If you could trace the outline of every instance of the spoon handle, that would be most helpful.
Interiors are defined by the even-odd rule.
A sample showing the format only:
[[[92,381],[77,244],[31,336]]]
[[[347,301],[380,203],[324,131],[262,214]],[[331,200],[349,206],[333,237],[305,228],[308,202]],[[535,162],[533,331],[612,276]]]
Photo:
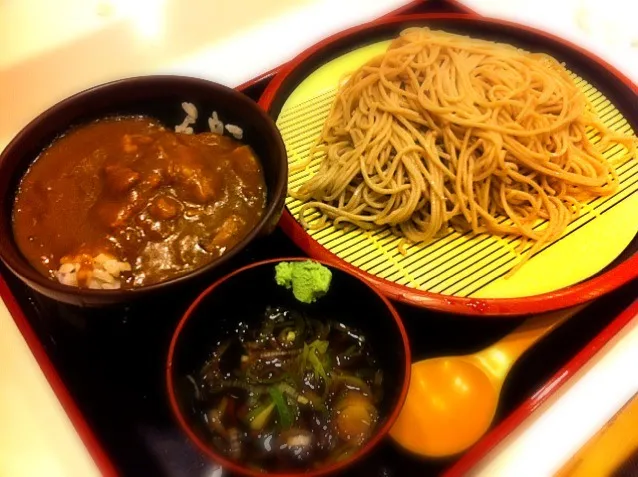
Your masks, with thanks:
[[[584,304],[565,309],[541,314],[528,319],[503,338],[488,348],[480,352],[476,356],[489,371],[493,378],[502,383],[509,370],[522,354],[544,336],[553,330],[565,321],[585,308],[588,304]]]

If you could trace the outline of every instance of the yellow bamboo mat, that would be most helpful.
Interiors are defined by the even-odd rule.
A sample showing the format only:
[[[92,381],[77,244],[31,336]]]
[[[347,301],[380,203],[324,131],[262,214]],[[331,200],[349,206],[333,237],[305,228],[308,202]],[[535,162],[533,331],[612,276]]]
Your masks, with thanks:
[[[596,199],[586,204],[581,216],[570,225],[561,239],[547,246],[507,280],[504,276],[522,257],[515,251],[521,239],[514,237],[498,237],[485,234],[475,236],[451,231],[429,243],[409,245],[405,256],[398,251],[399,238],[385,227],[370,231],[336,229],[332,226],[319,230],[308,230],[309,235],[338,257],[371,274],[398,284],[426,291],[462,297],[503,298],[523,297],[548,292],[574,284],[600,271],[622,252],[638,232],[638,160],[632,159],[617,167],[621,182],[620,189],[614,196]],[[277,123],[286,145],[290,165],[306,160],[311,146],[319,135],[341,79],[370,58],[385,51],[390,41],[383,41],[348,52],[326,63],[306,77],[289,95],[277,119]],[[634,134],[630,124],[603,94],[582,78],[573,75],[577,84],[589,98],[603,122],[612,129],[625,134]],[[318,158],[303,170],[292,172],[289,177],[289,190],[298,188],[319,169]],[[288,196],[286,203],[289,211],[297,219],[302,202]],[[622,154],[622,147],[616,146],[605,152],[610,161]],[[310,224],[319,217],[318,212],[309,210],[305,218]]]

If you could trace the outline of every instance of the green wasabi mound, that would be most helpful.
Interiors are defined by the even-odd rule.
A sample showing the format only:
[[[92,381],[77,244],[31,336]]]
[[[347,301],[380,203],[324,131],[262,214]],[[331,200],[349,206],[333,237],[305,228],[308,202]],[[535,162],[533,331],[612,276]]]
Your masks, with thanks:
[[[332,274],[328,268],[316,262],[310,261],[299,261],[297,262],[281,262],[275,266],[275,279],[277,284],[293,291],[295,298],[301,302],[309,304],[327,293],[331,284]]]

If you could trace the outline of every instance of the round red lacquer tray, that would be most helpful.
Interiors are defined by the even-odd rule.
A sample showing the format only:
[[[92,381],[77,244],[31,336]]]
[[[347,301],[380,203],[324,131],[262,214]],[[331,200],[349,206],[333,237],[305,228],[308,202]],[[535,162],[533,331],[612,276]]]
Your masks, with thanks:
[[[353,28],[332,36],[310,48],[291,61],[272,81],[260,99],[260,103],[273,118],[277,119],[289,95],[310,74],[328,61],[346,52],[395,36],[406,26],[423,26],[466,34],[471,36],[506,42],[534,51],[544,51],[565,62],[570,69],[604,94],[631,126],[634,131],[638,130],[638,87],[610,65],[579,47],[550,34],[511,22],[466,15],[448,14],[426,14],[383,20]],[[638,276],[638,240],[636,236],[615,260],[593,276],[570,286],[535,295],[513,298],[477,298],[439,293],[406,286],[365,271],[342,258],[310,236],[290,212],[286,209],[281,221],[282,228],[291,239],[310,256],[340,265],[359,275],[377,287],[389,298],[420,307],[467,315],[504,317],[537,313],[568,307],[594,299],[617,288]],[[631,176],[635,174],[632,164]]]

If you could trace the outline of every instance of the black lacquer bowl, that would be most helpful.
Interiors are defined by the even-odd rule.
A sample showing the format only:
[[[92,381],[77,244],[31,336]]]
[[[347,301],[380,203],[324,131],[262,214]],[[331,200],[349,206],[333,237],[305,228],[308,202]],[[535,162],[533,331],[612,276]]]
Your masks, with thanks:
[[[273,122],[254,101],[240,92],[216,83],[196,78],[173,76],[146,76],[126,79],[98,86],[65,99],[37,117],[18,134],[0,156],[0,257],[9,269],[29,286],[41,293],[59,301],[82,306],[93,306],[127,302],[138,297],[147,297],[160,293],[174,293],[178,285],[188,284],[195,280],[204,278],[213,270],[230,261],[253,240],[274,231],[283,209],[287,182],[287,156],[279,131]],[[207,118],[215,111],[223,122],[237,125],[243,129],[242,141],[253,148],[263,167],[268,192],[266,210],[262,218],[250,233],[232,249],[218,259],[185,275],[160,283],[133,289],[107,290],[82,289],[61,284],[42,275],[34,269],[21,253],[15,241],[12,226],[12,212],[15,195],[21,178],[38,155],[58,136],[73,126],[108,116],[119,115],[147,115],[158,119],[167,126],[179,125],[186,116],[181,102],[191,102],[198,108],[199,118],[194,127],[195,133],[208,130]]]

